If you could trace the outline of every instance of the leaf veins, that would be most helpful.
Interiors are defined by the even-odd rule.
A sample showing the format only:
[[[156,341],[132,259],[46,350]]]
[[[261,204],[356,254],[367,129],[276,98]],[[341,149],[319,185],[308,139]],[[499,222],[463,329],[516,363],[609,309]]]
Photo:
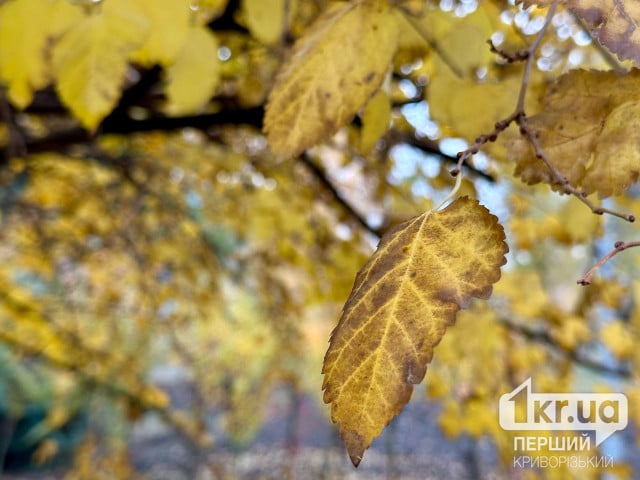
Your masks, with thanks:
[[[552,163],[568,180],[570,184],[589,193],[597,192],[601,198],[621,194],[637,180],[640,173],[640,135],[638,127],[638,119],[640,115],[640,71],[634,70],[623,76],[614,73],[576,70],[562,76],[547,92],[544,99],[544,112],[529,118],[529,125],[539,133],[540,144]],[[543,182],[552,184],[555,180],[542,161],[536,158],[535,153],[526,138],[520,137],[509,147],[509,155],[516,163],[515,174],[519,176],[528,184]]]
[[[640,3],[636,0],[568,0],[567,4],[576,15],[583,20],[593,35],[603,45],[616,54],[623,60],[632,60],[636,65],[640,65]]]
[[[435,348],[448,326],[454,323],[458,310],[467,306],[472,297],[488,298],[506,260],[504,256],[508,250],[503,229],[493,215],[476,201],[463,196],[443,210],[422,214],[400,225],[383,236],[377,250],[357,276],[353,289],[344,307],[342,316],[332,335],[324,363],[324,402],[332,404],[332,420],[337,423],[353,464],[357,467],[371,442],[410,399],[413,387],[423,379]]]
[[[396,49],[398,28],[393,9],[387,1],[373,0],[357,0],[349,3],[338,4],[321,16],[304,36],[297,41],[293,48],[290,59],[283,65],[270,95],[266,110],[264,124],[270,146],[275,155],[295,156],[335,132],[355,115],[378,89],[388,68]]]

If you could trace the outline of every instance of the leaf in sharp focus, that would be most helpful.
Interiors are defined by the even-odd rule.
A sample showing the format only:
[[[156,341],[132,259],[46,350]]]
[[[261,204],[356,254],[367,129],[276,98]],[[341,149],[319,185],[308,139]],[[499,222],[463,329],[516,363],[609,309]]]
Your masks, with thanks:
[[[413,387],[423,379],[434,348],[443,336],[446,328],[454,322],[457,312],[468,305],[472,297],[489,298],[493,285],[500,277],[500,268],[506,261],[504,256],[508,250],[503,229],[493,215],[476,201],[463,196],[441,211],[424,213],[400,225],[383,236],[377,250],[357,276],[353,289],[344,307],[342,316],[332,335],[324,363],[324,402],[332,404],[332,420],[337,423],[352,461],[356,467],[372,441],[410,399]]]
[[[572,186],[582,188],[588,193],[597,192],[601,198],[621,193],[637,180],[640,170],[640,136],[638,132],[640,108],[640,71],[635,70],[623,76],[612,72],[598,72],[577,70],[564,75],[545,94],[543,112],[528,119],[531,127],[538,132],[541,146],[551,162],[569,181]],[[509,148],[509,157],[516,162],[515,174],[521,177],[527,184],[552,183],[553,179],[547,168],[536,156],[526,138],[518,137]]]
[[[110,0],[102,5],[102,11],[91,14],[68,30],[53,49],[53,63],[56,80],[56,88],[62,101],[73,113],[87,129],[94,130],[102,119],[111,112],[120,96],[127,68],[127,59],[130,53],[141,45],[147,35],[148,23],[146,19],[130,2],[123,0]]]
[[[570,8],[586,25],[596,39],[603,45],[614,53],[622,60],[632,60],[635,64],[640,66],[640,3],[636,0],[568,0],[567,3]]]
[[[290,57],[282,66],[268,100],[264,123],[264,128],[274,155],[293,156],[314,145],[348,122],[369,99],[380,85],[389,66],[396,49],[398,28],[393,8],[388,2],[380,0],[357,0],[349,3],[341,3],[331,8],[316,21],[305,35],[298,40],[294,46]]]
[[[220,62],[217,55],[218,45],[216,37],[205,27],[191,27],[182,51],[172,65],[168,68],[167,73],[168,82],[166,90],[169,103],[167,109],[169,113],[175,115],[194,112],[203,106],[211,97],[219,84],[220,76]]]
[[[12,104],[18,108],[26,108],[32,99],[33,92],[46,86],[51,79],[45,59],[48,41],[62,33],[70,25],[81,18],[80,9],[72,5],[66,0],[24,0],[3,3],[0,7],[0,80],[8,86],[8,97]]]

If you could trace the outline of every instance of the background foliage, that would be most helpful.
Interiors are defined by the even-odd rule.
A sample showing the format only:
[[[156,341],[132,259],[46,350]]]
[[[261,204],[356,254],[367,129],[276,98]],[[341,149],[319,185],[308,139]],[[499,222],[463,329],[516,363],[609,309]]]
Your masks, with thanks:
[[[490,302],[472,303],[442,339],[416,400],[430,399],[439,403],[438,423],[446,436],[488,440],[502,461],[497,473],[520,476],[600,478],[602,471],[512,471],[513,435],[500,429],[496,416],[498,398],[531,375],[538,391],[624,391],[634,426],[640,412],[637,345],[640,325],[638,256],[631,248],[588,277],[583,275],[618,241],[633,241],[634,226],[624,220],[638,213],[638,108],[638,39],[616,36],[617,9],[626,8],[631,26],[640,24],[636,2],[582,1],[553,2],[484,0],[401,1],[245,0],[7,0],[0,2],[0,340],[0,458],[20,449],[35,464],[69,460],[68,478],[136,478],[127,444],[134,428],[152,417],[171,427],[194,454],[196,465],[223,479],[231,475],[215,457],[222,435],[239,444],[252,438],[264,420],[267,400],[282,386],[321,402],[322,362],[328,339],[357,275],[385,231],[440,204],[456,182],[449,171],[463,160],[460,194],[479,199],[503,225],[510,251]],[[615,476],[633,478],[637,453],[632,443],[616,447]],[[171,378],[189,387],[188,404],[177,402]],[[588,8],[599,10],[606,22],[589,25]],[[211,427],[214,410],[221,432]],[[614,253],[636,245],[622,242]]]

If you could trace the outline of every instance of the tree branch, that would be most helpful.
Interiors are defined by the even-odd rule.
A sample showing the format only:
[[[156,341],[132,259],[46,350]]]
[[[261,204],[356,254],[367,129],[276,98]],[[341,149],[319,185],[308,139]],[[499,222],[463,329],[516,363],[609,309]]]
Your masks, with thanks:
[[[382,231],[371,226],[366,220],[350,203],[346,201],[329,179],[324,171],[310,158],[308,154],[304,154],[299,157],[299,161],[309,170],[324,188],[347,213],[352,218],[366,230],[378,238],[382,236]]]
[[[472,155],[476,154],[485,143],[494,141],[510,124],[515,122],[520,128],[520,132],[529,142],[535,151],[535,156],[543,162],[550,173],[556,185],[561,188],[563,193],[572,195],[591,209],[594,214],[601,215],[605,213],[631,222],[635,221],[634,215],[616,211],[598,205],[589,200],[586,193],[571,185],[566,177],[553,164],[542,148],[538,138],[538,133],[530,127],[525,111],[525,101],[531,74],[535,60],[535,54],[550,24],[559,2],[555,0],[550,6],[543,26],[528,49],[518,54],[519,58],[526,58],[526,62],[516,106],[514,112],[504,119],[496,123],[493,131],[480,135],[470,147],[458,153],[458,159],[457,166],[451,171],[452,175],[457,175],[463,165]]]
[[[414,135],[410,133],[390,132],[388,136],[391,142],[395,144],[402,143],[416,148],[426,153],[437,155],[449,164],[458,164],[458,157],[449,155],[448,155],[441,151],[437,143],[425,138],[418,138]],[[492,183],[495,183],[496,179],[490,174],[478,169],[467,163],[466,168],[475,175]]]
[[[595,272],[608,261],[616,255],[621,252],[629,248],[638,247],[640,246],[640,241],[627,242],[619,241],[614,244],[614,249],[608,253],[602,258],[584,275],[577,282],[578,284],[583,285],[589,285]]]
[[[138,120],[122,115],[110,115],[103,123],[100,129],[100,134],[123,134],[152,131],[171,131],[189,127],[200,130],[206,130],[215,125],[233,124],[238,125],[242,124],[251,125],[260,128],[262,124],[263,110],[262,106],[241,110],[225,110],[216,113],[176,117],[154,117]],[[92,138],[88,132],[79,127],[68,128],[40,138],[25,137],[25,145],[28,153],[37,153],[55,150],[61,151],[75,144],[90,142]],[[6,147],[0,153],[0,166],[6,163],[11,156]]]
[[[601,363],[580,353],[574,349],[567,349],[559,345],[551,336],[547,331],[533,329],[520,324],[514,323],[504,319],[498,321],[510,331],[514,332],[524,337],[529,340],[544,344],[563,354],[577,364],[590,370],[598,373],[611,374],[623,378],[631,378],[631,372],[629,368],[625,366],[612,367]]]

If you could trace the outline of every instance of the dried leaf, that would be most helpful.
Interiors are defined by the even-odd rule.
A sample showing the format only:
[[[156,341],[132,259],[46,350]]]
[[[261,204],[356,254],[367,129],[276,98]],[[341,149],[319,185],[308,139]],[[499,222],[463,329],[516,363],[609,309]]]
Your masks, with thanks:
[[[339,323],[332,335],[324,364],[324,402],[332,404],[332,420],[338,424],[353,464],[357,466],[372,441],[409,400],[414,386],[423,379],[434,348],[443,336],[446,328],[454,322],[458,310],[467,306],[472,297],[487,298],[500,275],[500,268],[506,261],[504,255],[508,251],[503,230],[493,215],[476,201],[463,196],[443,210],[422,214],[400,225],[383,236],[377,250],[357,276],[350,296],[346,303]]]
[[[636,65],[640,65],[640,3],[636,0],[567,0],[568,5],[578,17],[582,19],[596,39],[615,54],[622,60],[632,60]]]
[[[268,101],[264,124],[272,151],[277,155],[294,156],[325,138],[347,122],[363,107],[380,85],[396,49],[398,29],[393,9],[388,2],[376,0],[359,0],[339,4],[322,15],[302,38],[295,43],[290,59],[282,66]]]
[[[621,193],[637,180],[640,170],[640,133],[638,120],[640,113],[640,72],[634,71],[622,76],[613,72],[573,71],[562,76],[556,84],[547,91],[544,100],[544,112],[529,119],[530,125],[538,132],[541,146],[551,161],[573,186],[584,189],[588,193],[597,192],[601,198]],[[537,159],[526,138],[518,137],[510,147],[510,158],[516,162],[515,174],[529,184],[554,182],[552,176],[541,160]]]

